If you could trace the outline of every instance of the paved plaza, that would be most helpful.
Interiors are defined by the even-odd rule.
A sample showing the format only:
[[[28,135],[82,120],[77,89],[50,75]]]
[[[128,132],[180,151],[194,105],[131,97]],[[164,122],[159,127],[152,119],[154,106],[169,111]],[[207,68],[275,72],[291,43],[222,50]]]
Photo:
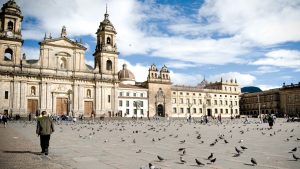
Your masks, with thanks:
[[[293,154],[300,158],[300,123],[287,123],[285,119],[277,119],[273,129],[268,130],[268,123],[260,124],[258,119],[250,119],[250,124],[243,124],[244,119],[224,119],[222,124],[210,121],[209,124],[189,123],[184,120],[153,120],[149,121],[143,120],[109,120],[105,119],[104,121],[80,121],[76,123],[68,122],[55,123],[55,132],[51,135],[49,155],[47,156],[40,154],[39,139],[35,133],[36,122],[32,121],[10,121],[7,128],[0,127],[0,169],[21,168],[45,168],[54,169],[63,168],[80,169],[82,168],[91,169],[95,168],[100,169],[149,169],[148,164],[151,163],[158,168],[167,169],[221,168],[279,168],[292,169],[299,168],[300,164],[300,160],[296,161],[293,157]],[[213,164],[207,159],[211,152],[216,160]],[[205,165],[198,166],[195,161],[196,158]],[[251,158],[255,158],[258,165],[252,165]],[[157,154],[165,159],[159,162]],[[180,148],[185,148],[185,153],[177,150]],[[181,156],[186,162],[185,164],[180,161]],[[237,154],[235,147],[242,152]],[[294,152],[290,151],[296,147],[298,149]],[[241,146],[248,147],[243,151]]]

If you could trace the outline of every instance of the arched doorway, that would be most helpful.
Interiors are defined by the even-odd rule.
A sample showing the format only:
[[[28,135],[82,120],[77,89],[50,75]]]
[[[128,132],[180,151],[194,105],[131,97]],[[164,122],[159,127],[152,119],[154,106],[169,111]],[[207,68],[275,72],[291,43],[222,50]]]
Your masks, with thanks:
[[[157,107],[157,112],[158,116],[163,117],[165,117],[164,108],[162,104],[159,104]]]

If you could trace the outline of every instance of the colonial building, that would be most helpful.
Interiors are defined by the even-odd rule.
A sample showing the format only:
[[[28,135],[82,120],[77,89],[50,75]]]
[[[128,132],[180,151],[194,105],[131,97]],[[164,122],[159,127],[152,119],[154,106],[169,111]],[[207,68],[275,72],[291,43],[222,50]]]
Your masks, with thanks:
[[[0,92],[0,103],[1,111],[11,114],[19,114],[26,117],[28,113],[34,113],[38,110],[41,111],[45,110],[53,114],[59,115],[72,113],[74,115],[82,114],[89,117],[93,110],[98,115],[111,115],[118,111],[118,104],[117,100],[118,94],[118,54],[116,44],[116,32],[114,27],[109,20],[109,16],[106,12],[103,19],[97,31],[97,45],[94,55],[95,67],[91,68],[85,64],[85,54],[86,48],[79,42],[73,41],[68,38],[66,28],[62,28],[61,37],[56,37],[46,36],[40,44],[40,55],[38,60],[27,60],[25,54],[21,58],[21,50],[23,41],[22,36],[21,26],[23,18],[20,8],[14,0],[10,0],[1,7],[0,20]]]
[[[223,117],[235,117],[239,115],[239,99],[240,89],[236,81],[231,80],[224,82],[223,81],[212,83],[208,83],[205,79],[197,86],[172,86],[172,117],[185,117],[188,115],[192,115],[192,117],[200,117],[204,115],[213,116],[217,117],[219,114]]]
[[[240,105],[241,115],[257,116],[260,114],[270,114],[268,113],[274,114],[280,117],[284,116],[285,115],[296,116],[300,116],[300,83],[298,84],[294,84],[288,85],[282,84],[284,85],[280,88],[272,89],[260,92],[252,93],[245,93],[241,95]]]
[[[96,117],[104,116],[108,117],[115,116],[129,117],[136,116],[151,117],[155,115],[162,116],[185,117],[191,114],[194,117],[200,117],[204,115],[213,116],[221,115],[227,117],[239,115],[239,99],[240,89],[236,81],[231,80],[224,82],[208,83],[205,79],[199,86],[172,86],[169,70],[166,66],[158,69],[155,64],[150,65],[146,82],[136,82],[133,74],[124,64],[122,70],[118,71],[118,51],[116,43],[116,31],[109,19],[109,15],[106,10],[104,18],[96,32],[97,41],[94,54],[94,68],[85,64],[85,53],[86,49],[81,42],[71,40],[68,36],[66,27],[62,28],[60,37],[53,37],[47,34],[40,43],[40,54],[37,60],[26,59],[26,54],[21,55],[22,43],[22,22],[23,18],[21,10],[14,0],[10,0],[1,7],[0,20],[0,111],[13,116],[18,114],[24,117],[31,113],[44,110],[54,115],[69,115],[76,116],[83,115],[90,118],[92,112],[96,113]]]

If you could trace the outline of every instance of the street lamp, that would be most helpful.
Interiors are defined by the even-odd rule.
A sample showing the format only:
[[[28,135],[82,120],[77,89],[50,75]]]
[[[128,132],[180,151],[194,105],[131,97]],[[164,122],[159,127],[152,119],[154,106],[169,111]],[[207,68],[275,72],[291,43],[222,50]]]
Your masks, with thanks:
[[[134,101],[133,103],[136,109],[136,117],[138,120],[138,109],[140,109],[141,105],[141,101]]]
[[[231,113],[231,120],[233,117],[232,116],[233,112],[232,108],[233,108],[232,102],[229,106]]]

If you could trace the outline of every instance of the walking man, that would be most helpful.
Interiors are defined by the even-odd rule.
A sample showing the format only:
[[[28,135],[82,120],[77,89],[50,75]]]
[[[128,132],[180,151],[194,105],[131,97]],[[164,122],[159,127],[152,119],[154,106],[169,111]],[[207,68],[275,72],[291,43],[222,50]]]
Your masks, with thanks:
[[[45,153],[47,156],[49,151],[48,151],[50,136],[54,131],[54,127],[52,119],[48,116],[46,111],[42,111],[42,117],[38,118],[37,121],[37,127],[36,132],[40,138],[40,144],[42,151],[41,153]]]

